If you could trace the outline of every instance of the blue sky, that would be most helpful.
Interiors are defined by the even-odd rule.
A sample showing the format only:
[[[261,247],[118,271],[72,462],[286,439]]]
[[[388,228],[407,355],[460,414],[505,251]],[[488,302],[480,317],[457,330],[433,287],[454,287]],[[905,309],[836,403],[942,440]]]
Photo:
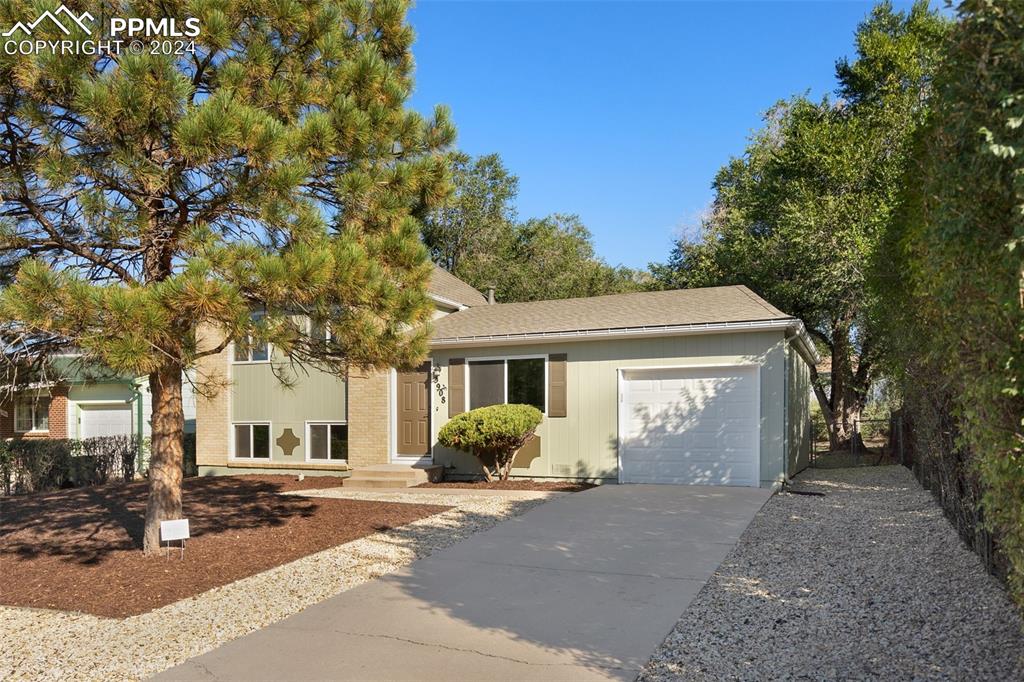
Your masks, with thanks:
[[[458,147],[473,155],[497,152],[520,179],[519,218],[538,217],[557,212],[578,214],[593,232],[598,253],[610,263],[638,267],[666,258],[675,235],[694,224],[713,196],[710,187],[715,173],[730,157],[742,153],[747,135],[759,126],[760,115],[777,100],[809,90],[814,97],[833,91],[835,59],[852,54],[854,29],[870,10],[871,2],[459,2],[420,0],[409,16],[416,31],[417,88],[411,106],[428,113],[437,102],[450,105],[459,132]]]

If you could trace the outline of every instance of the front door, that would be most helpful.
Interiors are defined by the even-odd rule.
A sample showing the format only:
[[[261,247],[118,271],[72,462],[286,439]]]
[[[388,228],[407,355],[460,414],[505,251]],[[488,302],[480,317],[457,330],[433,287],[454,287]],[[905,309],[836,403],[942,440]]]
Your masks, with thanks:
[[[397,372],[397,443],[396,454],[400,457],[422,457],[430,455],[429,412],[429,391],[430,363],[426,362],[416,370],[409,372]]]

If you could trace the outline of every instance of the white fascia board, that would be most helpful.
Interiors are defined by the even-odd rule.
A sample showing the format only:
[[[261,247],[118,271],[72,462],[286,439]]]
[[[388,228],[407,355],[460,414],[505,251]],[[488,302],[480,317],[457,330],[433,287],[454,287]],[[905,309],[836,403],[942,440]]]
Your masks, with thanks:
[[[655,326],[608,329],[578,330],[571,331],[494,335],[431,339],[429,346],[436,349],[501,345],[518,345],[536,343],[552,343],[615,339],[723,333],[769,331],[775,330],[784,331],[793,330],[807,336],[801,321],[791,318],[778,320]]]
[[[458,310],[464,310],[469,307],[459,302],[436,295],[437,294],[428,293],[428,298],[443,305],[455,308]]]

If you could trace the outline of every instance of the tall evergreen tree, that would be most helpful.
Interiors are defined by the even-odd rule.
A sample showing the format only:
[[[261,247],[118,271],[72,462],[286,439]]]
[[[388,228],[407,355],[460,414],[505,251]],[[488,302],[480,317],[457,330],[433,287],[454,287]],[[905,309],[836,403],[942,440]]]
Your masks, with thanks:
[[[0,319],[8,350],[29,352],[52,340],[73,344],[89,358],[117,370],[148,375],[153,401],[152,442],[144,547],[149,552],[159,548],[159,521],[181,515],[182,406],[180,373],[204,356],[222,351],[231,340],[244,344],[268,342],[292,360],[342,372],[347,366],[378,367],[415,362],[425,351],[423,332],[406,332],[429,319],[431,307],[423,289],[431,270],[414,215],[449,192],[445,149],[455,135],[444,108],[428,121],[403,106],[412,89],[412,31],[406,22],[406,0],[123,2],[77,3],[94,16],[197,17],[202,27],[194,55],[3,55],[0,59],[0,264],[17,276],[0,291]],[[36,4],[7,0],[0,9],[8,25],[35,14]],[[333,331],[328,345],[307,333],[300,314]],[[222,329],[226,338],[212,344],[196,336],[202,324]],[[48,37],[45,23],[32,38]]]

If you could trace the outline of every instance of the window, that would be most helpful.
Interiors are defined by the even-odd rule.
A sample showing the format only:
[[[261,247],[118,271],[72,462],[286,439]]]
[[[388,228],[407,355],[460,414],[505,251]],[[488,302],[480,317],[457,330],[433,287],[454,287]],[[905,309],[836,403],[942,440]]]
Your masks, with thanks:
[[[326,344],[332,340],[332,335],[330,325],[317,323],[311,320],[310,322],[309,335],[311,341]]]
[[[270,424],[234,424],[234,448],[233,457],[239,459],[270,459]]]
[[[22,398],[17,401],[15,407],[15,431],[20,432],[48,431],[48,415],[50,403],[50,398]]]
[[[251,336],[247,336],[235,342],[234,347],[234,360],[236,363],[255,362],[267,362],[270,358],[270,350],[269,346],[265,340],[259,340],[255,339]],[[261,310],[252,312],[252,319],[257,322],[263,318],[264,314]]]
[[[348,434],[347,424],[339,423],[309,423],[307,427],[307,460],[347,460]]]
[[[250,336],[245,339],[235,343],[234,352],[234,360],[237,363],[254,362],[265,362],[269,360],[269,345],[264,341],[253,341]]]
[[[543,412],[546,410],[546,358],[542,357],[469,360],[469,410],[490,405],[507,403],[532,405]]]

